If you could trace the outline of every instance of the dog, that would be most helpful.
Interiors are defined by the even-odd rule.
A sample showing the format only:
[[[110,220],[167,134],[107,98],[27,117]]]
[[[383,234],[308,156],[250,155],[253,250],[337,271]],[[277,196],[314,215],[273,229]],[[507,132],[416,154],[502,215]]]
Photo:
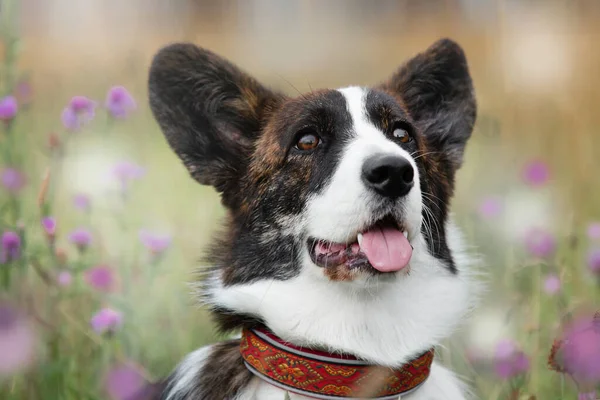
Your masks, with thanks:
[[[402,65],[390,78],[370,88],[353,86],[335,90],[315,90],[292,98],[270,89],[219,55],[188,43],[169,44],[155,55],[149,71],[149,101],[153,114],[171,147],[197,182],[216,188],[227,214],[224,228],[208,252],[205,275],[197,287],[204,305],[209,308],[222,332],[242,332],[240,337],[204,347],[189,354],[161,385],[157,398],[164,400],[216,400],[353,399],[463,400],[470,397],[468,385],[434,359],[434,347],[450,335],[474,307],[477,289],[473,259],[466,250],[459,229],[452,223],[449,207],[457,170],[461,167],[466,146],[476,119],[476,103],[473,85],[464,51],[454,40],[441,39]]]

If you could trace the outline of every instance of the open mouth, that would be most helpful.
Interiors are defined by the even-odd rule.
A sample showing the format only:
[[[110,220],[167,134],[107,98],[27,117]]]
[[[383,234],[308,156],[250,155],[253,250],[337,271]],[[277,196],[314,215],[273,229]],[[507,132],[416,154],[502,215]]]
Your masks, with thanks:
[[[402,227],[391,217],[386,217],[357,235],[356,241],[349,243],[336,243],[309,237],[308,243],[311,259],[316,265],[326,268],[334,268],[344,264],[350,269],[362,267],[370,267],[376,271],[383,272],[395,272],[404,269],[408,264],[412,255],[413,248],[408,239],[407,230]]]

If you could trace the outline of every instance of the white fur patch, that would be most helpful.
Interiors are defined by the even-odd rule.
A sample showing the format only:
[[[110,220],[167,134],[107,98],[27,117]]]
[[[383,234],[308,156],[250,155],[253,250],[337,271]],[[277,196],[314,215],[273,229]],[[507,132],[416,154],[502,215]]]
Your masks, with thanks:
[[[346,100],[348,111],[351,115],[353,123],[353,135],[346,145],[340,161],[330,183],[323,192],[310,198],[307,203],[306,210],[307,232],[309,236],[334,242],[354,242],[360,228],[375,222],[373,218],[373,211],[378,205],[378,196],[365,186],[362,180],[362,167],[366,159],[375,154],[400,156],[408,160],[414,169],[414,185],[409,194],[399,201],[398,214],[402,215],[403,222],[410,235],[416,235],[420,230],[422,204],[418,168],[412,156],[406,151],[386,137],[384,133],[372,124],[367,117],[365,108],[366,90],[359,87],[350,87],[339,90]]]
[[[410,275],[400,276],[388,282],[381,282],[378,287],[362,287],[342,282],[332,282],[313,272],[316,268],[303,268],[299,276],[284,281],[276,280],[263,280],[248,284],[223,287],[216,275],[210,282],[207,299],[210,303],[236,311],[260,316],[271,329],[282,338],[301,346],[324,346],[334,351],[344,351],[358,356],[379,365],[398,366],[404,363],[411,357],[438,344],[443,339],[448,337],[471,309],[478,293],[473,282],[474,274],[470,272],[471,261],[463,252],[459,231],[449,224],[447,228],[448,242],[456,262],[458,271],[456,275],[449,272],[446,266],[429,254],[425,240],[420,234],[413,242],[414,250]]]
[[[187,355],[184,359],[178,366],[173,377],[174,385],[169,390],[165,400],[170,400],[177,397],[178,394],[188,392],[194,385],[194,381],[198,378],[198,374],[209,356],[212,346],[205,346]]]

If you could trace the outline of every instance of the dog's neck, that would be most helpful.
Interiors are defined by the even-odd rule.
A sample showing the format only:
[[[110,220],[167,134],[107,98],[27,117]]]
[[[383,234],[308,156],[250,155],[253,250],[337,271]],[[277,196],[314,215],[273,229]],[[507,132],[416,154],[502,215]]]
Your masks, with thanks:
[[[372,365],[355,357],[343,354],[332,353],[295,346],[279,338],[266,328],[243,329],[240,346],[240,352],[248,370],[261,379],[275,386],[290,392],[310,397],[325,399],[373,398],[382,399],[397,399],[399,395],[408,394],[418,389],[429,376],[434,356],[433,349],[416,356],[403,366],[394,369]]]
[[[415,355],[427,351],[449,335],[472,307],[476,298],[476,288],[470,268],[472,262],[462,250],[460,233],[449,225],[448,236],[458,273],[453,275],[428,253],[425,241],[421,238],[413,243],[415,248],[409,274],[364,291],[336,282],[329,282],[316,275],[319,271],[305,269],[299,276],[286,280],[264,280],[242,285],[223,286],[216,276],[208,280],[204,289],[209,306],[229,310],[235,315],[250,315],[261,321],[280,338],[301,347],[325,349],[330,352],[341,352],[354,355],[373,364],[392,367],[403,365]]]

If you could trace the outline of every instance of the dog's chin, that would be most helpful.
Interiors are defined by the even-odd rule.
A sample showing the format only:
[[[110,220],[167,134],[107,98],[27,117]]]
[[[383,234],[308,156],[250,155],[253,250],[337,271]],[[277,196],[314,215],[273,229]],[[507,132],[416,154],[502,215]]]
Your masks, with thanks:
[[[307,250],[312,264],[323,271],[324,276],[333,281],[339,281],[361,283],[376,283],[393,281],[399,276],[409,273],[413,247],[410,243],[408,229],[391,216],[386,216],[371,225],[359,230],[354,241],[342,243],[336,242],[312,236],[307,239]]]

